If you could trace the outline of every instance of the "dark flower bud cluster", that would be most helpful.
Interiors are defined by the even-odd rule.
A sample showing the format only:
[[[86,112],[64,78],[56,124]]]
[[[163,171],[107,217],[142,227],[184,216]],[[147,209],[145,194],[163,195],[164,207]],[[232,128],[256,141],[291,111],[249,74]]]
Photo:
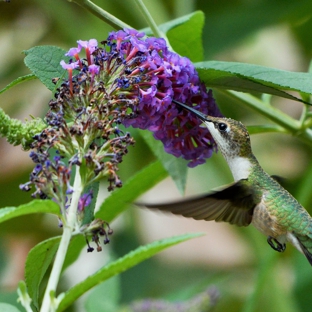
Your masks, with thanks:
[[[64,199],[59,201],[59,195],[69,195],[71,187],[69,182],[72,165],[83,167],[85,173],[82,177],[84,186],[101,179],[103,177],[108,177],[110,190],[123,185],[117,174],[118,166],[127,152],[127,147],[135,142],[129,133],[124,133],[118,128],[125,113],[113,100],[109,99],[105,91],[107,87],[105,81],[100,78],[100,66],[94,63],[95,56],[93,56],[97,47],[97,40],[78,41],[78,48],[71,48],[67,55],[76,57],[78,61],[67,64],[62,60],[61,65],[68,70],[69,79],[63,82],[57,90],[55,97],[49,104],[50,109],[45,118],[48,127],[34,137],[34,141],[31,146],[34,150],[30,156],[37,165],[30,177],[30,181],[20,187],[25,190],[29,190],[32,183],[36,188],[34,197],[46,198],[48,197],[64,203]],[[83,47],[86,52],[86,58],[80,60],[79,53]],[[59,155],[50,162],[51,151]],[[69,163],[59,162],[62,158],[67,159]],[[75,76],[72,72],[79,67],[79,71]],[[62,176],[63,171],[67,171],[67,177]]]
[[[81,229],[84,233],[86,238],[86,242],[88,246],[87,252],[93,252],[94,248],[90,246],[89,241],[87,237],[91,236],[92,241],[96,244],[98,252],[102,251],[102,247],[100,245],[100,241],[99,236],[104,236],[104,244],[109,244],[110,240],[108,236],[113,234],[113,230],[110,227],[108,223],[104,221],[99,219],[95,219],[89,224],[82,227]]]

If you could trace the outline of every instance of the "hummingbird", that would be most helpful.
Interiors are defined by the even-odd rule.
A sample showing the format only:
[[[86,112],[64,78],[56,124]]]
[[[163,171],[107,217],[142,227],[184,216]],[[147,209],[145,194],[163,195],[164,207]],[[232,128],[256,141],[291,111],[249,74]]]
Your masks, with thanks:
[[[210,132],[218,147],[228,164],[234,179],[233,183],[210,193],[175,202],[159,204],[144,204],[147,208],[158,209],[198,220],[225,222],[239,226],[247,226],[251,224],[267,237],[268,244],[275,250],[279,252],[284,252],[286,248],[286,243],[289,242],[304,255],[312,266],[312,218],[302,205],[286,190],[280,184],[277,177],[271,176],[265,172],[252,152],[249,133],[246,128],[241,122],[228,118],[207,116],[191,107],[174,100],[176,105],[191,112],[201,119]]]

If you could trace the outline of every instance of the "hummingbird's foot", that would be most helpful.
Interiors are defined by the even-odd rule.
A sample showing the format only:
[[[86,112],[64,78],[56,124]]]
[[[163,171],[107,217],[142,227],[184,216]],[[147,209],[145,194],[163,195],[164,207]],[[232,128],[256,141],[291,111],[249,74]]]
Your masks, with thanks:
[[[282,244],[276,239],[270,236],[268,236],[267,241],[270,246],[275,250],[279,252],[284,252],[286,248],[286,243]]]

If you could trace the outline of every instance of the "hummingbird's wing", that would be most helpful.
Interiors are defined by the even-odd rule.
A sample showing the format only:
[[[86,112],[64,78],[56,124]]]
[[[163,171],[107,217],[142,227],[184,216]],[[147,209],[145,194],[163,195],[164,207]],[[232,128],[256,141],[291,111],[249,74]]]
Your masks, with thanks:
[[[214,220],[218,222],[222,221],[241,226],[246,226],[250,224],[252,220],[253,210],[255,206],[259,203],[259,200],[252,188],[246,182],[246,180],[241,180],[223,189],[202,196],[171,203],[159,204],[139,204],[140,206],[144,206],[148,208],[171,212],[174,214],[182,215],[186,217],[190,217],[199,220],[208,220],[206,221]]]
[[[295,235],[301,248],[301,250],[306,257],[310,264],[312,265],[312,242],[311,237],[307,236],[297,235]]]

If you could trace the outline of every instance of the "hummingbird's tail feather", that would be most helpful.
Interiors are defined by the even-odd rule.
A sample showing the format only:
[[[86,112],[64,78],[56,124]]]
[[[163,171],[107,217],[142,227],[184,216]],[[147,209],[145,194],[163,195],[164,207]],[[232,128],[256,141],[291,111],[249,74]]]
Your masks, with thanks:
[[[310,237],[306,236],[298,236],[300,235],[296,236],[302,252],[306,257],[312,267],[312,240]]]

